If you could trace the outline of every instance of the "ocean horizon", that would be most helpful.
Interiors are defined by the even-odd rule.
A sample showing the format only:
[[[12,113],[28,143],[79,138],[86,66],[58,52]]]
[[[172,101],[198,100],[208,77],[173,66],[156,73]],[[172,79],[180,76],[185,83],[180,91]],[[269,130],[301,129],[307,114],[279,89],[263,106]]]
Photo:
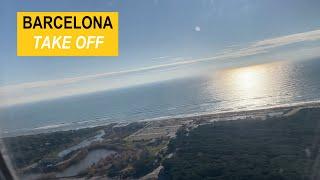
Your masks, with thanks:
[[[0,109],[1,133],[4,137],[7,134],[16,134],[33,131],[69,126],[74,128],[81,127],[88,127],[103,124],[119,122],[126,123],[143,120],[175,117],[193,114],[203,114],[220,112],[239,111],[243,111],[255,109],[260,109],[288,104],[320,101],[320,78],[317,74],[320,67],[320,62],[318,58],[312,60],[275,62],[248,66],[244,67],[226,68],[207,74],[191,78],[179,79],[148,84],[125,88],[68,97],[8,107]]]

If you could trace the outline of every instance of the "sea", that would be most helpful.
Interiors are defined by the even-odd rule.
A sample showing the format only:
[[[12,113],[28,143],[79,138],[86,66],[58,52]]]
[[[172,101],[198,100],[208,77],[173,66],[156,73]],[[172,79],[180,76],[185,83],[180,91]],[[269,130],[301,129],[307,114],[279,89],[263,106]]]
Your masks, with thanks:
[[[0,124],[1,136],[13,136],[31,133],[55,131],[53,130],[75,129],[107,124],[115,122],[127,123],[136,121],[162,119],[174,117],[181,117],[196,114],[203,114],[232,111],[242,111],[256,109],[262,109],[274,106],[288,105],[298,103],[312,102],[320,100],[320,59],[312,59],[314,60],[296,61],[285,61],[251,65],[243,67],[239,67],[225,68],[206,73],[193,77],[171,80],[125,88],[74,96],[52,100],[14,106],[0,109]]]

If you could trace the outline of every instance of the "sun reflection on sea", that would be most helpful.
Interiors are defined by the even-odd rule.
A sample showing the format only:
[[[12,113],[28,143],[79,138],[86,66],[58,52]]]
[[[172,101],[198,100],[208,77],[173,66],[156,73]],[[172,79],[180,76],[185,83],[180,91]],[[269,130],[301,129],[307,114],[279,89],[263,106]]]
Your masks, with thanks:
[[[284,98],[284,95],[288,94],[287,98],[291,98],[290,95],[292,91],[287,83],[291,81],[288,78],[288,69],[286,69],[286,66],[281,66],[277,63],[268,63],[270,64],[265,64],[249,66],[245,67],[231,68],[225,69],[215,73],[211,78],[210,82],[211,82],[208,86],[207,93],[212,94],[211,98],[222,97],[224,98],[218,101],[229,103],[223,105],[231,108],[229,109],[234,109],[258,107],[264,107],[262,106],[277,104],[280,96]]]
[[[265,70],[263,67],[257,66],[253,66],[249,67],[227,70],[223,73],[227,76],[226,80],[230,82],[230,84],[229,88],[235,89],[238,95],[238,96],[243,98],[255,96],[263,94],[263,86],[268,84],[268,77],[264,77]]]

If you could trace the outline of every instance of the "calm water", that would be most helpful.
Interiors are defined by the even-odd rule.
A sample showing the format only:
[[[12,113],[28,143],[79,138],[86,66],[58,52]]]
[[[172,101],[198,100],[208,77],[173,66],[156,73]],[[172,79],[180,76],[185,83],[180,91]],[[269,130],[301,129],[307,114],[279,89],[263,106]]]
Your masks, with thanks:
[[[209,113],[223,111],[252,109],[284,104],[320,100],[320,59],[306,61],[273,63],[237,68],[231,68],[213,72],[204,76],[188,79],[183,79],[152,84],[124,89],[96,93],[94,94],[70,97],[51,101],[13,107],[9,109],[2,110],[0,120],[0,126],[3,132],[23,132],[31,130],[30,129],[43,130],[50,127],[71,126],[86,126],[90,125],[121,121],[125,122],[138,120],[197,113]]]
[[[59,173],[57,173],[57,177],[75,176],[76,175],[85,170],[94,164],[100,162],[98,161],[109,156],[115,153],[114,151],[111,151],[103,149],[96,149],[98,150],[94,150],[90,151],[86,157],[77,163],[73,165],[70,166],[63,171]]]

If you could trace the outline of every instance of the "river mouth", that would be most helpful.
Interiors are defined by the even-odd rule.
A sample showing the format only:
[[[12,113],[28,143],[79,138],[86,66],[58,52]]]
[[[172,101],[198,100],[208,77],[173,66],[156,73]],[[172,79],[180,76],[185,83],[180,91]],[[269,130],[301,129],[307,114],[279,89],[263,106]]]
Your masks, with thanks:
[[[74,176],[85,170],[92,165],[96,163],[100,160],[105,158],[111,155],[116,153],[115,151],[103,149],[96,149],[88,152],[88,154],[81,160],[75,164],[72,165],[68,167],[64,170],[56,174],[56,177],[60,177],[59,178],[63,177],[67,177]]]

